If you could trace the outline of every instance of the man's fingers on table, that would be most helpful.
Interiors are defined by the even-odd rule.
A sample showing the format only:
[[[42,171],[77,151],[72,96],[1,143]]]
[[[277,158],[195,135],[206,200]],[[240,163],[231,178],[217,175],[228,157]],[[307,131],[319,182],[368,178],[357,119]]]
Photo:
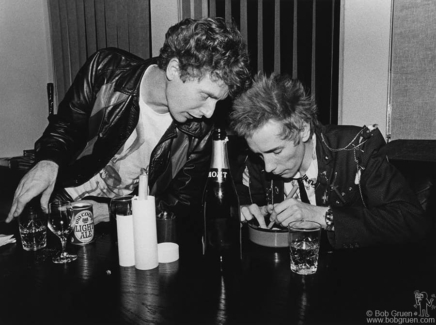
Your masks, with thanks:
[[[16,204],[15,200],[12,204],[12,205],[6,220],[5,219],[6,223],[7,223],[11,222],[13,219],[15,215],[16,208]]]
[[[274,224],[279,224],[278,220],[277,219],[277,215],[274,209],[273,209],[270,215],[270,222],[268,226],[269,230],[270,229],[272,228]]]
[[[301,204],[301,201],[298,200],[293,198],[288,198],[280,203],[279,203],[274,206],[274,212],[278,215],[279,215],[285,211],[290,209],[291,208],[295,205]]]
[[[6,222],[11,222],[14,217],[18,217],[21,213],[24,207],[27,203],[28,202],[26,194],[28,191],[22,193],[23,189],[23,182],[20,182],[20,183],[15,192],[14,197],[10,211],[6,220]]]
[[[248,221],[252,220],[254,216],[251,214],[247,206],[242,206],[241,209],[241,222]]]
[[[26,205],[33,197],[29,191],[27,191],[23,193],[14,198],[13,204],[11,209],[11,213],[12,217],[17,217],[21,214],[23,210]],[[13,219],[9,220],[10,221]]]
[[[261,210],[257,205],[253,204],[254,205],[249,206],[250,213],[256,218],[261,228],[266,228],[266,225],[264,215],[261,211]]]
[[[48,207],[49,201],[54,189],[54,185],[51,185],[49,188],[44,191],[43,192],[40,200],[41,208],[44,213],[48,213]]]
[[[9,212],[6,221],[8,223],[13,220],[13,218],[19,215],[18,211],[16,211],[18,202],[17,201],[23,186],[23,185],[21,180],[15,191],[13,200],[10,211]]]
[[[265,216],[271,214],[274,210],[274,205],[270,204],[268,205],[266,205],[259,208],[262,215]]]
[[[260,208],[256,204],[252,204],[250,205],[241,207],[241,220],[244,220],[249,221],[253,219],[254,216],[258,222],[260,227],[265,228],[266,226],[265,220]]]

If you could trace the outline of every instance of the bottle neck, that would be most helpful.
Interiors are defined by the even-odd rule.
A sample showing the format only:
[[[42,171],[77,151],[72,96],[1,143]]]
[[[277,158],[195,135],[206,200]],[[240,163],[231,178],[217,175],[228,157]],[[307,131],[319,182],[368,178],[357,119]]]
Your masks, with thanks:
[[[212,158],[210,168],[221,170],[219,169],[229,169],[229,164],[227,152],[227,137],[226,139],[220,140],[215,140],[213,141],[213,145]]]

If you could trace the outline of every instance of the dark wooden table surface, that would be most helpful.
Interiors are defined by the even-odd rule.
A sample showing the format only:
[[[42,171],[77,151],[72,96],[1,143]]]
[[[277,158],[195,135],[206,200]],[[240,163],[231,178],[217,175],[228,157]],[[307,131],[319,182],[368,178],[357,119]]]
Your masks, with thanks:
[[[436,256],[434,239],[425,246],[372,248],[336,251],[321,248],[318,273],[308,276],[295,275],[290,271],[288,250],[262,247],[245,240],[243,244],[243,259],[239,267],[224,274],[210,264],[202,257],[200,247],[195,241],[182,247],[179,261],[167,264],[160,264],[158,268],[148,271],[139,271],[133,267],[125,268],[118,266],[118,253],[107,223],[96,225],[96,242],[83,246],[68,245],[68,251],[79,255],[77,261],[64,265],[55,265],[50,259],[60,247],[58,239],[50,234],[47,248],[37,252],[23,252],[20,241],[0,247],[0,324],[369,324],[376,315],[382,323],[399,323],[399,318],[405,319],[402,324],[415,317],[417,323],[436,324]],[[0,222],[0,233],[17,233],[17,224]],[[5,218],[10,196],[4,196],[0,202],[0,220]],[[427,295],[428,300],[416,305],[415,294],[417,292]],[[428,310],[428,316],[419,316],[424,310]]]

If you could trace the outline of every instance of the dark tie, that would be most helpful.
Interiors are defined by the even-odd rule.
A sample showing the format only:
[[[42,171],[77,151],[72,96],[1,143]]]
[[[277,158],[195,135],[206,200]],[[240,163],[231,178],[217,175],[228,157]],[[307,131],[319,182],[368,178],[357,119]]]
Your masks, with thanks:
[[[298,183],[300,192],[300,198],[302,202],[310,204],[310,202],[308,198],[307,193],[305,189],[304,183],[302,178],[297,178],[299,179],[296,179]]]

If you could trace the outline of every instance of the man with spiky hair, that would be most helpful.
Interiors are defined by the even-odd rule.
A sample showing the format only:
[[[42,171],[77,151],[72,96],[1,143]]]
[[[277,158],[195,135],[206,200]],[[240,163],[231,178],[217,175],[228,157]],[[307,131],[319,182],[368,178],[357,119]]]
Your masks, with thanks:
[[[240,173],[236,178],[240,197],[242,221],[257,220],[261,228],[274,224],[285,227],[293,221],[303,218],[317,222],[327,231],[329,241],[334,248],[352,248],[365,246],[404,243],[423,240],[430,226],[416,197],[402,176],[387,160],[381,149],[385,144],[383,137],[375,126],[361,127],[353,126],[321,125],[317,119],[317,107],[314,100],[308,95],[301,83],[286,76],[258,74],[251,88],[234,101],[231,124],[236,134],[245,138],[251,151]],[[270,219],[265,222],[265,215]]]

